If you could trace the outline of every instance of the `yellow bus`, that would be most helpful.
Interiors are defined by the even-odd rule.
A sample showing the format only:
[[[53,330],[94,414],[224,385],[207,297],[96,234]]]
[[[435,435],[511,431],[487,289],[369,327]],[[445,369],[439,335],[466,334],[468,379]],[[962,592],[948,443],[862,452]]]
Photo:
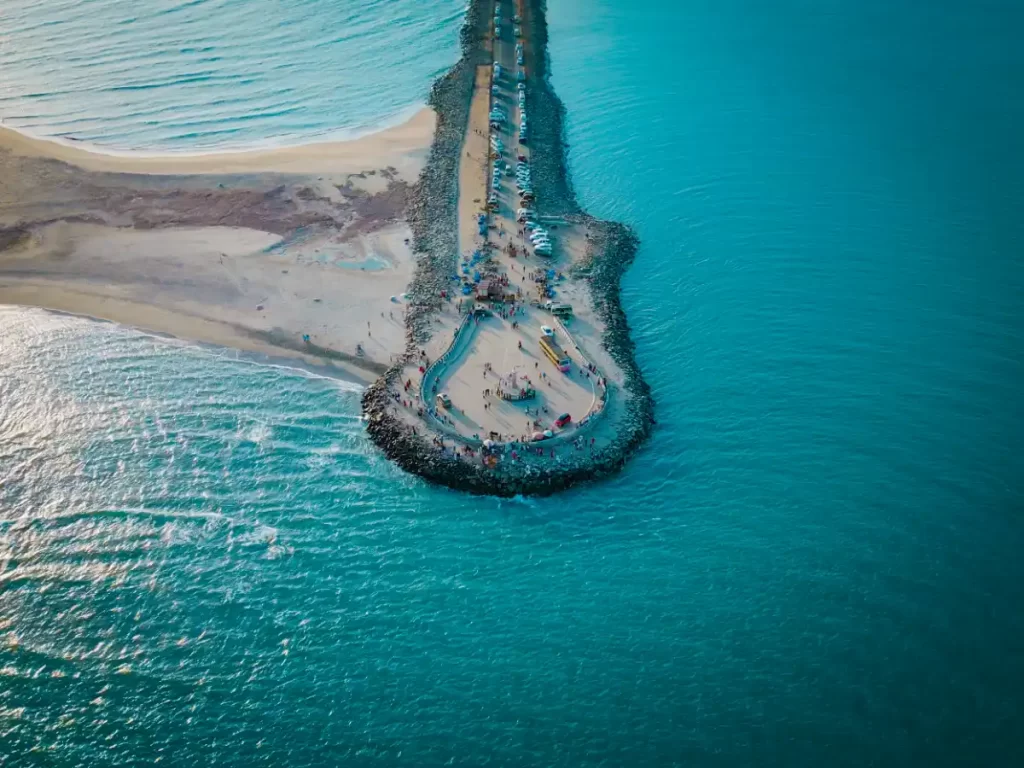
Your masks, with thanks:
[[[568,372],[570,369],[570,360],[554,339],[546,336],[542,336],[539,343],[546,356],[550,359],[561,372]]]

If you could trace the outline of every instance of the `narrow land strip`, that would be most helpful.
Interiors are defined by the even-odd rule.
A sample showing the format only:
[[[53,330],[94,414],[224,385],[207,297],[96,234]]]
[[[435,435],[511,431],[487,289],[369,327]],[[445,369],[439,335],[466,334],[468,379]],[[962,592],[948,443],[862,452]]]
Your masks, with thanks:
[[[0,303],[29,305],[107,320],[167,335],[328,367],[340,376],[369,384],[403,352],[406,341],[404,293],[413,275],[412,235],[405,217],[411,189],[423,167],[436,123],[433,110],[425,109],[406,124],[359,140],[271,150],[185,156],[109,155],[0,129]]]
[[[560,109],[533,109],[533,104],[558,105],[546,82],[543,3],[529,0],[480,0],[470,5],[462,63],[435,88],[434,107],[454,102],[462,91],[470,95],[465,120],[459,145],[452,147],[450,130],[437,136],[431,158],[445,163],[444,151],[458,152],[458,204],[447,214],[458,235],[458,253],[447,251],[450,241],[425,228],[418,231],[417,246],[426,250],[414,281],[419,309],[410,326],[411,345],[404,362],[393,367],[363,398],[371,435],[402,466],[439,482],[483,493],[549,492],[615,470],[650,430],[650,397],[635,367],[618,299],[618,276],[635,249],[635,241],[622,227],[586,217],[566,194],[565,178],[552,178],[546,169],[562,169]],[[444,187],[428,165],[417,194],[427,196]],[[597,289],[591,277],[598,264],[611,281]]]

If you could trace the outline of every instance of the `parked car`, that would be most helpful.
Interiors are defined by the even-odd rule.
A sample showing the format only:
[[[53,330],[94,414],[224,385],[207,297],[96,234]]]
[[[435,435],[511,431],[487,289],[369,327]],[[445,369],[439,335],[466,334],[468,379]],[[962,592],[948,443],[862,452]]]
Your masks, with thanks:
[[[556,419],[555,424],[556,427],[561,428],[565,426],[571,422],[571,418],[570,414],[564,413]]]
[[[573,310],[571,305],[555,301],[545,301],[542,305],[543,308],[549,311],[553,314],[564,316],[572,315]]]

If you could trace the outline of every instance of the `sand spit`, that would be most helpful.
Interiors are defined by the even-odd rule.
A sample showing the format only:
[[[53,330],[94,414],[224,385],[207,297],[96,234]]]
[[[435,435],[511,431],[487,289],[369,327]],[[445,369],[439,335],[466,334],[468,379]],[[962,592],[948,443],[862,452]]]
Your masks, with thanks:
[[[105,155],[0,129],[0,301],[88,315],[183,338],[328,366],[342,377],[370,383],[405,349],[404,299],[414,263],[406,211],[436,121],[427,108],[405,125],[354,141],[275,150],[163,158]]]

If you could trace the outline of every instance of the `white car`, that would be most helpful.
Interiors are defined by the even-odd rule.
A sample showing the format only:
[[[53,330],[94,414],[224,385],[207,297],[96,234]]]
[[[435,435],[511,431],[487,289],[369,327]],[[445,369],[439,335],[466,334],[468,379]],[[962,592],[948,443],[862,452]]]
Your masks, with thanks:
[[[555,335],[555,331],[550,327],[543,324],[540,328],[542,335],[546,337],[553,338]]]
[[[547,301],[542,304],[543,308],[555,314],[563,314],[572,315],[572,306],[565,303],[554,301]]]

